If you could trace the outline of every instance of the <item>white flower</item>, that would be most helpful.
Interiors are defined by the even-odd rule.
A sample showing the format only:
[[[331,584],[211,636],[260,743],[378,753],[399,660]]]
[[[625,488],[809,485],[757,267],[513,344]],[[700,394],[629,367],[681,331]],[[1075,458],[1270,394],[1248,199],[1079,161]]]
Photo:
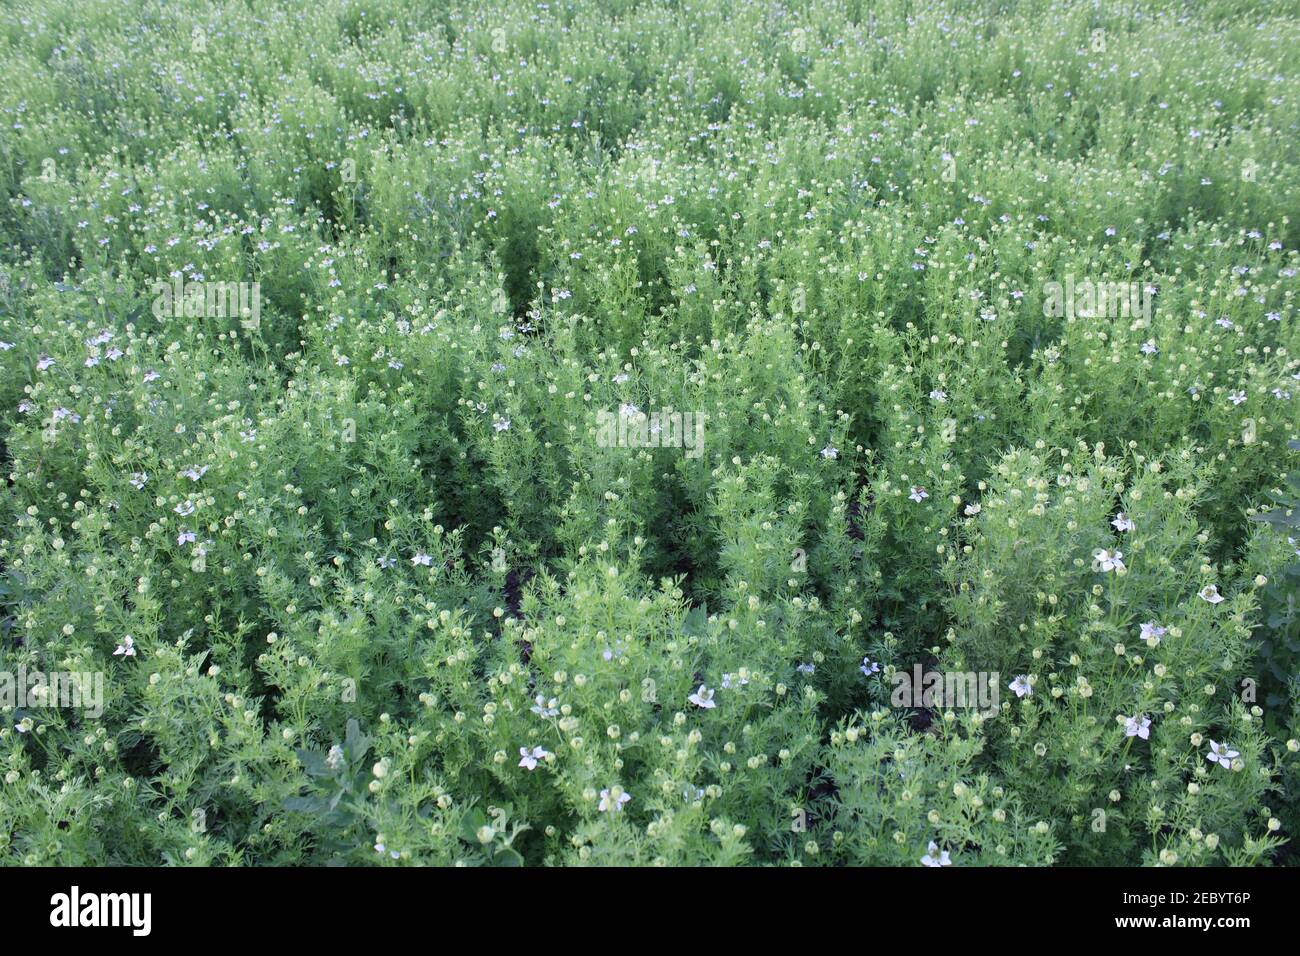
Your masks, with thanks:
[[[807,675],[811,675],[815,673],[815,665],[811,663],[801,663],[796,667],[796,671]]]
[[[1149,739],[1151,720],[1145,715],[1141,715],[1125,718],[1125,733],[1127,737],[1131,737],[1136,736],[1144,740]]]
[[[1165,636],[1167,628],[1162,627],[1153,620],[1149,620],[1141,628],[1141,639],[1148,642],[1154,639],[1158,645],[1160,639]]]
[[[196,509],[192,501],[187,500],[173,509],[175,513],[183,517],[186,517],[193,514]]]
[[[822,457],[833,460],[838,458],[838,449],[829,444],[821,450]]]
[[[182,472],[183,476],[190,478],[194,482],[198,482],[210,467],[205,465],[200,468],[196,468],[192,467]]]
[[[714,695],[714,691],[702,684],[698,687],[697,691],[688,697],[688,701],[698,707],[705,709],[712,709],[717,705],[713,699]]]
[[[979,514],[982,510],[981,504],[976,503],[967,505],[964,509],[964,514],[967,516],[974,516]]]
[[[911,486],[909,498],[913,501],[918,503],[923,501],[929,497],[928,493],[922,486]]]
[[[1126,569],[1122,559],[1123,553],[1117,550],[1113,552],[1103,549],[1099,549],[1094,554],[1094,570],[1099,570],[1103,572],[1121,571]]]
[[[546,758],[550,753],[540,746],[531,749],[524,747],[519,748],[519,752],[521,756],[518,766],[522,767],[530,771],[536,768],[538,761]]]
[[[1123,512],[1119,512],[1111,523],[1118,532],[1129,532],[1135,530],[1135,523]]]
[[[1216,742],[1209,739],[1210,751],[1206,756],[1209,761],[1230,769],[1233,759],[1239,756],[1239,752],[1230,748],[1227,744],[1221,744]]]
[[[745,677],[728,673],[724,673],[722,677],[721,685],[723,689],[730,689],[734,686],[743,686],[748,684],[749,680]]]
[[[880,668],[879,664],[871,661],[868,657],[864,657],[859,669],[863,674],[868,676],[879,672]]]
[[[342,766],[344,759],[344,752],[341,745],[336,744],[331,747],[326,758],[326,764],[330,769],[335,770]]]
[[[138,490],[143,488],[148,479],[148,473],[138,472],[133,474],[129,480],[129,483]]]
[[[117,646],[113,653],[114,656],[136,656],[133,639],[129,634],[122,639],[122,643]]]
[[[1153,340],[1149,340],[1141,345],[1140,350],[1143,354],[1149,355],[1158,354],[1159,350]]]
[[[1197,595],[1202,599],[1213,605],[1223,602],[1225,599],[1219,592],[1216,584],[1210,584],[1201,589]]]
[[[432,558],[430,555],[420,552],[410,559],[412,566],[431,566],[432,562]]]
[[[535,705],[529,710],[539,716],[546,718],[557,716],[559,712],[557,705],[557,699],[553,698],[546,700],[543,695],[538,694],[535,700]]]
[[[929,394],[929,398],[937,403],[942,403],[946,401],[947,397],[947,393],[941,389],[934,389]]]
[[[952,865],[949,855],[949,851],[945,850],[941,851],[934,841],[930,841],[928,845],[927,851],[920,859],[921,864],[928,867],[939,867]]]
[[[630,795],[623,791],[621,787],[616,787],[600,790],[600,801],[598,807],[599,812],[621,811],[622,807],[631,799]]]
[[[1020,698],[1033,695],[1033,689],[1028,676],[1023,674],[1015,677],[1012,682],[1008,685],[1009,689],[1016,693],[1017,697]]]
[[[511,423],[510,419],[501,419],[494,421],[493,426],[496,431],[503,432],[510,429]]]
[[[177,537],[177,545],[181,546],[187,543],[194,543],[196,540],[196,535],[194,532],[187,529],[181,529],[181,530]]]

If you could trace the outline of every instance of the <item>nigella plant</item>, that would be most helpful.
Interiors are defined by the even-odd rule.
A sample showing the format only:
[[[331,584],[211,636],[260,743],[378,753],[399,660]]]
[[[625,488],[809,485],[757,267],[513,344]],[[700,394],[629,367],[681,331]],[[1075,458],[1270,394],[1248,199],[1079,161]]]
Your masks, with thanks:
[[[357,720],[348,720],[343,741],[332,745],[327,751],[300,749],[295,751],[300,765],[309,780],[307,795],[287,797],[283,802],[284,811],[308,815],[308,829],[320,838],[322,851],[337,859],[344,859],[356,846],[362,835],[366,813],[365,804],[370,798],[368,785],[374,771],[364,763],[374,741],[361,731]]]
[[[1290,700],[1300,698],[1300,468],[1286,474],[1286,490],[1269,493],[1275,507],[1252,516],[1252,520],[1267,524],[1284,544],[1285,558],[1264,591],[1262,606],[1264,628],[1254,636],[1266,681],[1263,690],[1263,699],[1273,715]],[[1289,450],[1300,451],[1300,441],[1288,442]]]

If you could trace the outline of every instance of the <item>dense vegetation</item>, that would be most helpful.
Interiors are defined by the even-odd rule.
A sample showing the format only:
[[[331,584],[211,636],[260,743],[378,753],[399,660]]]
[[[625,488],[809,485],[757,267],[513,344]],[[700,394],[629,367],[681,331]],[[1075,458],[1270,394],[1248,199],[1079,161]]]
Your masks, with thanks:
[[[1197,865],[1284,862],[1299,818],[1300,622],[1299,480],[1300,350],[1296,305],[1300,22],[1295,3],[1000,0],[554,0],[538,3],[401,0],[31,0],[0,11],[0,575],[0,672],[101,673],[102,713],[23,698],[0,710],[0,860],[13,864]],[[894,697],[902,678],[921,671],[988,678],[992,706]],[[1132,290],[1121,310],[1081,300],[1096,284]],[[254,313],[223,307],[217,282],[254,291]]]

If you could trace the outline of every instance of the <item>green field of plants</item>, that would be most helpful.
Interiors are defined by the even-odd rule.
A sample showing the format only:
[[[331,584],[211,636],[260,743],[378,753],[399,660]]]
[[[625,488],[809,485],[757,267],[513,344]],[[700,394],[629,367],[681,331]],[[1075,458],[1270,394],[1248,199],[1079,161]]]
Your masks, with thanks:
[[[706,866],[1287,865],[1300,817],[1300,334],[1296,324],[1300,181],[1300,5],[1260,0],[546,0],[33,0],[0,8],[0,629],[0,862],[10,865]]]

